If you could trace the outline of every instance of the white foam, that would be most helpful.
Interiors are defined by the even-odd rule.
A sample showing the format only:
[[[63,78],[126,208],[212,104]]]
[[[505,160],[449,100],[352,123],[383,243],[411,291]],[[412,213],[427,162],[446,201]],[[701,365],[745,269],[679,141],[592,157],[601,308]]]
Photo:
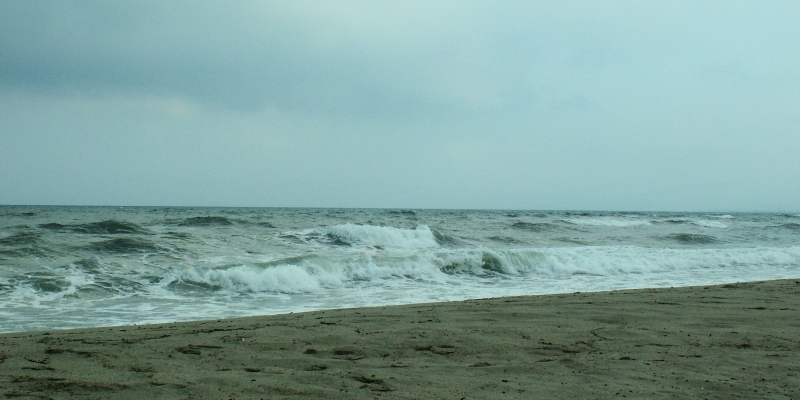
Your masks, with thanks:
[[[717,270],[724,274],[727,269],[738,268],[743,274],[750,270],[781,269],[800,270],[800,247],[780,248],[687,249],[647,248],[632,246],[589,246],[579,247],[496,250],[485,248],[446,250],[438,249],[406,255],[368,255],[336,258],[316,257],[301,260],[297,263],[266,267],[242,266],[227,269],[187,270],[182,272],[179,279],[238,293],[320,293],[327,289],[366,284],[383,285],[390,281],[403,281],[411,279],[421,285],[439,284],[462,285],[467,283],[460,276],[474,276],[541,277],[564,279],[577,275],[585,275],[601,277],[646,276],[655,277],[664,272],[690,276],[698,270]]]
[[[577,274],[582,273],[597,275],[608,275],[654,273],[666,271],[690,271],[700,269],[716,269],[723,270],[736,266],[745,266],[752,269],[778,267],[800,269],[800,247],[781,248],[723,249],[658,249],[627,246],[599,246],[593,247],[553,249],[545,249],[541,252],[546,255],[546,261],[538,266],[535,273]]]
[[[498,261],[500,265],[491,269],[510,275],[535,276],[557,276],[566,277],[574,275],[615,276],[630,274],[656,274],[667,271],[686,272],[715,269],[723,271],[733,267],[753,270],[775,268],[791,269],[800,271],[800,247],[780,248],[687,249],[647,248],[632,246],[593,246],[585,247],[526,249],[495,251],[487,249],[476,249],[461,253],[455,252],[437,255],[437,259],[452,263],[457,260],[461,271],[470,271],[476,274],[485,273],[487,257]]]
[[[731,219],[735,218],[731,215],[729,215],[725,214],[727,215],[712,215],[709,217],[724,219]]]
[[[518,275],[519,272],[514,263],[507,260],[505,256],[498,252],[487,248],[478,248],[474,249],[465,249],[436,252],[431,254],[424,260],[439,271],[454,274],[465,273],[478,276],[483,276],[493,272],[511,275]]]
[[[69,296],[75,295],[81,287],[87,286],[95,282],[91,276],[83,274],[84,275],[69,275],[63,278],[70,282],[69,287],[57,292],[50,292],[37,290],[28,284],[23,284],[15,287],[10,296],[11,301],[23,304],[27,304],[33,307],[43,307],[42,303],[52,303]]]
[[[59,292],[38,292],[31,286],[20,285],[3,311],[14,311],[0,331],[185,320],[264,314],[317,309],[415,303],[499,296],[621,289],[628,288],[696,285],[754,280],[800,277],[800,246],[708,249],[660,248],[629,246],[585,246],[579,247],[509,249],[493,249],[482,247],[451,249],[436,248],[411,251],[338,252],[327,256],[295,257],[283,264],[249,265],[216,268],[206,267],[167,270],[160,281],[124,299],[82,297],[79,288],[94,283],[80,274],[71,275],[69,287]],[[185,286],[174,286],[180,282],[204,285],[195,293]],[[86,320],[86,310],[93,310],[90,317]]]
[[[600,226],[619,227],[642,226],[651,225],[650,221],[642,220],[623,220],[608,218],[583,218],[579,219],[565,219],[566,222],[577,225]]]
[[[320,291],[323,279],[318,276],[312,276],[306,269],[292,265],[282,265],[265,269],[256,267],[244,266],[221,270],[209,269],[202,271],[191,269],[184,271],[179,278],[190,282],[200,283],[230,291],[241,292],[311,293]]]
[[[705,220],[692,220],[691,223],[698,226],[710,228],[718,228],[723,229],[727,228],[727,225],[717,221]]]

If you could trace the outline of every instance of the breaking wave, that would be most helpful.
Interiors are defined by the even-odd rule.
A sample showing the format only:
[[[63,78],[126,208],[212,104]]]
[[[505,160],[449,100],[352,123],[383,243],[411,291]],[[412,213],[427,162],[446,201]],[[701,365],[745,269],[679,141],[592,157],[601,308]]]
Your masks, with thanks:
[[[348,258],[312,256],[294,257],[256,265],[243,265],[219,269],[192,269],[176,272],[176,280],[215,289],[238,292],[314,293],[326,288],[339,288],[359,282],[384,282],[391,279],[407,279],[423,282],[447,282],[464,275],[476,278],[513,279],[524,277],[567,277],[573,275],[604,276],[637,275],[659,273],[733,268],[770,266],[774,268],[800,269],[800,247],[783,248],[729,249],[652,249],[628,246],[586,247],[499,250],[486,248],[450,250],[435,250],[408,256],[389,256],[363,255]]]
[[[456,300],[479,297],[709,284],[741,281],[800,277],[800,221],[795,214],[734,214],[733,218],[712,213],[535,212],[523,211],[289,209],[0,207],[0,300],[1,332],[227,317],[330,308]]]

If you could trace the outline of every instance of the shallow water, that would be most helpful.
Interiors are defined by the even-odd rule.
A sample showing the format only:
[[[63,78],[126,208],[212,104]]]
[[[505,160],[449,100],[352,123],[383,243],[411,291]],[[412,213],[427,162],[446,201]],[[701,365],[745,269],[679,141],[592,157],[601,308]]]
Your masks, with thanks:
[[[690,285],[800,277],[800,214],[733,214],[437,210],[205,208],[150,208],[1,206],[0,211],[0,328],[1,332],[206,319],[330,308],[398,304],[511,295]]]

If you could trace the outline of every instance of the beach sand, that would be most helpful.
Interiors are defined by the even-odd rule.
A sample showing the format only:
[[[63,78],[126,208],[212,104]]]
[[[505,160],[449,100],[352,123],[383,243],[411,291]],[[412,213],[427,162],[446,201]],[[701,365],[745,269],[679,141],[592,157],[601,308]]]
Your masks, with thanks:
[[[578,398],[800,398],[800,279],[711,286],[500,298],[456,302],[324,311],[212,321],[43,332],[0,334],[0,394],[10,398],[403,398],[415,399]]]

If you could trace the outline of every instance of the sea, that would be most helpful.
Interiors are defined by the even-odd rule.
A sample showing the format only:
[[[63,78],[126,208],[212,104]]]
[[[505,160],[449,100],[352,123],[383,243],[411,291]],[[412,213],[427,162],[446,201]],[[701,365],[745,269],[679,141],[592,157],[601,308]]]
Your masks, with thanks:
[[[702,285],[800,277],[800,214],[539,211],[495,210],[239,208],[9,206],[0,206],[0,333],[214,319],[340,308],[392,305],[492,297]]]

